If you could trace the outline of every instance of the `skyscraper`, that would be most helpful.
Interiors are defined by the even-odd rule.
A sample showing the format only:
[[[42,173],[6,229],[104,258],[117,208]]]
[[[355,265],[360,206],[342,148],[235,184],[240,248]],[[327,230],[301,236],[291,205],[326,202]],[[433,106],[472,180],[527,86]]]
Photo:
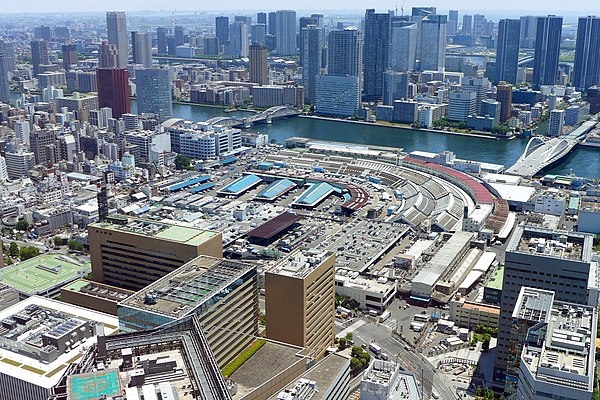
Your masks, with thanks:
[[[441,70],[445,67],[445,53],[446,35],[447,15],[428,15],[421,23],[421,70],[432,70],[436,71]]]
[[[550,16],[537,18],[537,28],[534,58],[534,67],[532,83],[533,88],[536,89],[543,85],[552,85],[557,84],[559,58],[563,18],[551,15]]]
[[[279,55],[296,55],[296,35],[297,29],[296,12],[291,10],[278,10],[276,13],[276,53]]]
[[[517,82],[517,72],[519,52],[520,30],[520,20],[512,19],[501,19],[498,26],[497,52],[496,61],[496,74],[495,83],[505,81],[514,84]]]
[[[297,42],[297,46],[299,50],[300,65],[302,65],[303,61],[303,47],[302,43],[303,39],[303,33],[302,33],[304,28],[310,25],[317,26],[317,21],[315,18],[309,17],[300,17],[299,20],[299,33]],[[322,45],[325,46],[325,44]]]
[[[485,34],[487,26],[487,21],[484,15],[479,14],[475,14],[473,17],[473,33],[472,33],[475,38],[479,38],[482,36],[481,35]]]
[[[33,75],[36,76],[40,73],[40,65],[45,65],[49,64],[49,59],[47,42],[44,40],[33,40],[31,43],[31,50],[33,71]]]
[[[151,113],[156,114],[161,122],[170,118],[172,114],[172,103],[170,69],[148,68],[144,68],[136,70],[136,81],[137,95],[138,113]]]
[[[473,19],[472,15],[463,15],[463,20],[462,24],[461,33],[464,35],[471,35],[472,33],[473,28],[472,23],[473,25]]]
[[[0,45],[0,102],[6,102],[10,100],[9,75],[7,67],[7,63],[4,59],[7,57],[6,50],[1,42]]]
[[[250,81],[256,83],[260,86],[267,85],[269,84],[269,76],[268,53],[266,46],[257,44],[252,44],[249,50],[250,72]]]
[[[174,30],[174,34],[177,46],[183,45],[185,43],[184,36],[184,28],[181,26],[175,26]]]
[[[390,65],[391,68],[396,71],[413,71],[415,68],[418,32],[417,23],[395,19],[392,19],[391,32],[391,42]]]
[[[108,43],[115,45],[118,51],[117,64],[117,68],[125,68],[128,63],[129,50],[127,37],[126,14],[123,12],[106,12],[108,39]]]
[[[116,68],[118,63],[118,51],[115,45],[110,44],[106,41],[102,41],[99,48],[99,68]]]
[[[244,22],[240,21],[235,21],[230,25],[229,42],[229,54],[233,56],[242,57],[248,57],[249,49],[249,29],[248,25]]]
[[[114,118],[120,118],[122,115],[130,112],[130,103],[128,77],[128,69],[104,68],[100,68],[96,71],[98,94],[98,103],[100,108],[106,107],[110,107]]]
[[[363,62],[363,33],[354,28],[347,28],[343,30],[333,30],[329,32],[328,41],[328,75],[351,76],[355,76],[362,80]]]
[[[583,91],[592,86],[600,84],[600,18],[593,16],[579,18],[578,25],[574,70],[573,73],[573,84],[578,90]]]
[[[167,35],[166,28],[164,27],[157,27],[157,52],[162,55],[167,53]]]
[[[67,71],[69,70],[71,65],[77,65],[77,52],[75,44],[63,44],[61,48],[63,63],[63,68]]]
[[[277,32],[277,23],[276,12],[269,12],[268,17],[268,21],[267,30],[268,34],[275,36]]]
[[[448,26],[447,31],[448,35],[453,35],[457,33],[458,33],[458,20],[459,14],[458,10],[449,10],[448,15]]]
[[[251,43],[254,44],[264,45],[265,44],[266,36],[266,25],[264,24],[253,24],[251,27]]]
[[[537,30],[537,16],[522,16],[520,19],[521,24],[520,31],[520,47],[523,48],[531,49],[535,47],[535,42]]]
[[[219,40],[219,44],[222,45],[226,44],[229,40],[229,18],[226,16],[217,16],[215,19],[216,26],[215,31],[216,36]]]
[[[134,64],[140,64],[147,68],[152,67],[152,42],[150,34],[146,33],[133,31],[131,34],[133,61]]]
[[[322,49],[323,47],[321,31],[316,25],[309,25],[302,29],[302,40],[303,46],[301,50],[302,56],[302,80],[305,91],[305,99],[308,104],[315,100],[316,82],[316,77],[321,71]]]
[[[420,6],[416,7],[412,7],[411,19],[414,21],[421,20],[428,16],[436,14],[437,10],[436,7],[431,7],[427,6],[425,7]]]
[[[363,94],[363,98],[368,101],[376,101],[382,98],[383,94],[383,73],[389,64],[390,50],[390,14],[386,13],[375,13],[375,9],[367,9],[365,16],[365,26],[363,58],[364,71]]]
[[[257,23],[260,24],[264,24],[266,27],[267,23],[267,14],[264,12],[258,12],[257,15]]]
[[[500,122],[504,122],[508,121],[511,117],[512,111],[512,85],[508,84],[504,82],[500,82],[497,86],[497,92],[496,99],[501,105],[500,118]]]
[[[394,102],[394,100],[408,100],[408,94],[409,80],[408,75],[404,72],[395,71],[388,69],[384,74],[384,83],[383,104],[391,106]]]

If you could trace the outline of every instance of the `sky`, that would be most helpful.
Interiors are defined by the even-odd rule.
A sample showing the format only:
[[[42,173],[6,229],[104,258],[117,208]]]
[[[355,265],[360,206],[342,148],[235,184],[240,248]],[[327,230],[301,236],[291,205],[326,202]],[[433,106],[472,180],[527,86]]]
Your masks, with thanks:
[[[230,0],[219,2],[203,0],[81,0],[52,0],[50,8],[45,0],[31,0],[23,2],[3,0],[0,13],[31,12],[105,11],[112,10],[132,11],[147,10],[181,11],[186,10],[201,11],[224,10],[238,11],[251,10],[274,10],[284,8],[315,11],[336,10],[363,10],[367,8],[374,8],[380,10],[399,8],[404,3],[405,11],[414,6],[435,6],[442,10],[455,9],[467,11],[503,11],[518,12],[525,11],[536,15],[556,13],[586,15],[595,13],[600,15],[600,0],[504,0],[500,1],[488,0],[425,0],[421,1],[411,0],[373,0],[369,1],[359,0],[331,0],[327,2],[320,0],[304,0],[300,3],[291,1],[287,2],[279,0],[265,0],[249,2],[248,0]]]

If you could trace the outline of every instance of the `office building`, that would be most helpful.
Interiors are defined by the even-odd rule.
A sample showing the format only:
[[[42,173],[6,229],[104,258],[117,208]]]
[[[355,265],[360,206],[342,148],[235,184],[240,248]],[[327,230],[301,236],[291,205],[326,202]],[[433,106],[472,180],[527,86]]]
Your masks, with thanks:
[[[133,64],[137,64],[141,65],[146,68],[150,68],[152,65],[152,39],[150,34],[146,32],[140,32],[132,31],[131,34],[132,51],[133,59]]]
[[[119,303],[118,307],[119,325],[121,331],[132,332],[149,330],[191,315],[196,315],[200,326],[203,330],[209,345],[220,367],[224,367],[253,341],[258,332],[258,283],[256,267],[239,262],[200,255]]]
[[[296,12],[291,10],[278,10],[275,15],[276,21],[275,25],[276,31],[275,35],[276,37],[276,54],[281,55],[296,55],[296,37],[297,27]]]
[[[214,37],[206,37],[204,38],[203,39],[203,54],[206,55],[218,55],[220,52],[219,48],[220,48],[219,42],[218,38]]]
[[[269,317],[266,334],[267,338],[306,348],[316,358],[321,358],[329,347],[333,345],[334,337],[335,293],[335,253],[320,253],[309,250],[298,249],[279,261],[272,269],[265,272],[265,303],[266,313]]]
[[[49,62],[48,46],[46,40],[33,40],[31,43],[31,51],[33,71],[33,77],[37,76],[41,71],[40,65],[47,65],[51,62]]]
[[[135,292],[88,280],[81,278],[61,287],[60,290],[60,298],[63,302],[76,305],[97,311],[112,315],[117,316],[117,304],[135,293]]]
[[[533,49],[535,48],[535,44],[537,32],[537,16],[522,16],[520,19],[520,48]]]
[[[30,148],[35,156],[35,164],[39,164],[49,162],[56,162],[56,151],[55,147],[56,143],[56,131],[48,129],[44,129],[42,130],[37,130],[30,133]]]
[[[117,52],[117,68],[124,68],[128,65],[129,50],[127,36],[126,16],[124,12],[107,12],[106,14],[108,37],[108,43],[116,46]]]
[[[299,65],[303,65],[303,29],[310,25],[315,26],[318,28],[316,19],[311,17],[300,17],[298,26],[299,28],[298,40],[297,41],[299,52],[299,58],[300,62]],[[323,43],[324,48],[326,43]]]
[[[475,14],[474,16],[473,14],[473,27],[472,36],[477,39],[480,39],[482,35],[486,35],[487,25],[487,21],[484,15],[479,14]]]
[[[9,178],[6,160],[3,156],[0,156],[0,183],[6,182]],[[4,262],[2,250],[2,246],[0,246],[0,268],[4,268]]]
[[[496,63],[496,72],[495,83],[503,81],[514,84],[517,82],[517,70],[519,54],[520,24],[520,20],[512,19],[501,19],[498,26],[497,50]]]
[[[267,25],[267,13],[263,12],[258,12],[257,15],[257,23]]]
[[[565,111],[563,110],[555,109],[550,111],[550,114],[548,130],[548,136],[558,136],[562,135],[562,131],[564,126],[565,120]]]
[[[100,45],[99,52],[99,68],[117,68],[118,60],[118,51],[115,45],[110,44],[106,41],[102,41]]]
[[[579,18],[578,25],[574,68],[573,73],[573,84],[578,90],[583,91],[592,86],[600,84],[600,53],[598,50],[600,47],[600,18],[593,16]]]
[[[589,102],[590,106],[590,114],[595,114],[600,113],[600,86],[596,85],[587,89],[586,94],[587,101]]]
[[[592,250],[593,236],[584,233],[551,230],[546,228],[518,225],[507,244],[500,307],[500,321],[494,375],[494,381],[503,382],[508,362],[518,356],[519,349],[510,349],[510,341],[512,316],[521,287],[526,286],[555,292],[555,300],[594,306],[598,304],[598,289],[595,265],[592,261]]]
[[[77,65],[77,53],[75,44],[65,44],[61,46],[62,58],[62,62],[63,68],[67,71],[69,71],[71,65]]]
[[[421,23],[420,50],[421,62],[420,67],[422,71],[430,70],[435,71],[443,71],[445,64],[445,55],[446,33],[447,15],[430,15],[423,19]]]
[[[466,122],[469,116],[477,113],[477,97],[476,92],[472,91],[458,90],[460,91],[453,91],[449,93],[448,112],[448,120],[458,122]]]
[[[223,45],[229,42],[229,18],[226,16],[217,16],[215,19],[215,34],[219,41],[219,45]]]
[[[265,45],[266,41],[266,25],[264,24],[253,24],[251,27],[251,43],[254,44]]]
[[[127,69],[117,69],[99,68],[96,72],[96,76],[98,91],[98,102],[100,108],[106,107],[110,107],[114,118],[120,118],[122,115],[130,112],[129,82]]]
[[[267,30],[268,34],[274,36],[277,34],[277,30],[276,25],[277,27],[277,21],[276,12],[269,12],[268,15],[268,23]]]
[[[397,399],[414,400],[421,400],[422,398],[417,379],[412,373],[406,371],[397,364],[391,361],[377,360],[376,358],[368,367],[365,371],[361,379],[360,386],[360,400],[393,400]]]
[[[0,45],[0,102],[7,102],[10,100],[10,96],[9,75],[8,64],[5,59],[9,57],[8,53],[1,42]]]
[[[363,98],[367,101],[376,101],[382,99],[383,95],[383,74],[389,65],[390,53],[390,13],[375,13],[375,9],[367,9],[365,16],[363,63],[364,78],[363,83]]]
[[[415,67],[418,35],[419,31],[416,23],[393,18],[391,28],[391,42],[390,65],[391,68],[396,71],[414,71]]]
[[[137,105],[139,114],[146,113],[150,113],[155,114],[162,123],[171,117],[172,113],[171,75],[171,71],[167,68],[145,68],[136,70]]]
[[[355,115],[359,108],[360,104],[360,89],[359,78],[355,76],[317,75],[316,78],[316,92],[315,96],[316,112],[322,115],[326,115],[347,117]]]
[[[248,57],[249,53],[249,28],[247,24],[241,21],[235,21],[230,25],[229,38],[229,54],[236,57]]]
[[[115,216],[88,226],[93,279],[95,281],[130,290],[139,290],[186,263],[199,255],[207,255],[215,257],[222,257],[222,235],[218,232],[189,228],[137,218]]]
[[[409,100],[409,79],[408,74],[404,72],[400,72],[389,69],[384,72],[384,82],[383,105],[393,105],[395,100]]]
[[[463,35],[472,35],[473,25],[473,16],[471,15],[463,15],[463,20],[462,24],[461,31]]]
[[[500,82],[497,86],[496,100],[501,103],[500,122],[504,122],[508,121],[511,117],[512,111],[512,85],[508,84],[504,82]]]
[[[303,28],[301,33],[302,37],[302,43],[303,47],[301,48],[302,60],[302,81],[305,91],[305,100],[307,103],[311,103],[315,100],[316,88],[316,76],[320,74],[321,70],[323,49],[322,34],[321,30],[315,25],[308,25],[307,27]]]
[[[424,7],[423,6],[420,6],[416,7],[412,7],[411,14],[411,19],[416,21],[421,20],[428,16],[436,14],[437,10],[436,7],[432,7],[428,6]]]
[[[156,31],[157,39],[157,52],[159,55],[163,55],[167,54],[167,29],[164,27],[157,27]]]
[[[469,77],[462,79],[461,90],[473,92],[476,94],[476,113],[480,115],[481,109],[481,102],[487,98],[487,93],[490,87],[490,83],[488,78],[482,78]]]
[[[458,10],[449,10],[448,15],[448,20],[447,33],[450,37],[451,36],[458,33],[458,22],[459,14]]]
[[[16,152],[9,152],[5,153],[6,165],[9,179],[17,179],[29,176],[29,172],[35,164],[35,157],[34,152],[18,151]]]
[[[546,17],[538,17],[537,22],[537,26],[532,85],[534,90],[538,89],[543,85],[555,85],[558,80],[558,69],[563,19],[562,17],[554,16],[551,15]]]
[[[0,311],[0,315],[5,323],[1,336],[3,344],[0,353],[5,363],[0,372],[0,383],[3,389],[3,397],[27,400],[45,400],[55,394],[55,387],[74,361],[80,359],[82,352],[96,344],[98,337],[116,333],[118,322],[115,317],[81,307],[41,297],[33,296]]]
[[[249,49],[250,75],[250,82],[256,83],[260,86],[267,85],[269,84],[269,75],[268,52],[266,46],[258,44],[252,44]]]
[[[175,26],[174,29],[174,36],[176,43],[177,46],[181,46],[185,44],[184,30],[183,26]]]
[[[328,36],[327,57],[328,64],[327,66],[329,75],[352,76],[357,76],[362,82],[363,70],[363,33],[354,28],[347,28],[343,30],[334,30],[330,31]]]

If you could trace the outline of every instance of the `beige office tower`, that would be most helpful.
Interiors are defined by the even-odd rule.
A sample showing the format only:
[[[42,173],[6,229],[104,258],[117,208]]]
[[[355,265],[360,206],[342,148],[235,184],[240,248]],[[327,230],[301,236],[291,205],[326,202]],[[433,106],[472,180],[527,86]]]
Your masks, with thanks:
[[[88,225],[88,232],[93,280],[99,282],[125,289],[137,291],[152,283],[200,255],[222,258],[222,234],[219,232],[190,228],[138,218],[133,218],[122,216],[112,216],[103,221]]]
[[[334,345],[335,288],[335,254],[330,252],[316,252],[312,250],[301,249],[291,253],[288,257],[281,260],[269,271],[265,275],[267,338],[303,347],[309,350],[312,356],[316,358],[322,357],[328,348]]]

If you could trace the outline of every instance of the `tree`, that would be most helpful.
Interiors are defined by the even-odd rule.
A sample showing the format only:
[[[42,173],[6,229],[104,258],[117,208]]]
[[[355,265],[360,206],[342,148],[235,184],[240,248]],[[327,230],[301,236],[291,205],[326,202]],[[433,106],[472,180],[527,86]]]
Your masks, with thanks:
[[[486,333],[486,334],[483,335],[482,346],[482,350],[485,351],[489,350],[490,343],[491,339],[491,335],[490,335]]]
[[[54,237],[53,238],[53,242],[56,247],[57,247],[63,244],[63,239],[61,237],[57,236],[56,236]]]
[[[179,170],[187,169],[190,167],[191,163],[191,159],[188,157],[181,154],[178,154],[175,158],[174,162],[175,162],[176,169]]]
[[[348,341],[348,342],[353,340],[353,334],[352,332],[348,332],[345,337],[346,341]]]
[[[355,357],[354,356],[351,360],[351,370],[354,374],[355,373],[359,371],[363,368],[363,365],[361,360]]]
[[[17,243],[15,242],[11,242],[9,246],[8,254],[12,257],[18,257],[19,255],[19,247]]]
[[[69,239],[68,245],[69,249],[75,251],[82,251],[84,247],[83,244],[72,239],[70,241]]]
[[[339,338],[338,344],[338,348],[339,350],[343,350],[347,347],[347,343],[346,338],[342,337],[343,338]]]
[[[19,219],[15,226],[15,229],[21,231],[25,231],[27,230],[29,226],[28,222],[24,219]]]
[[[20,257],[22,261],[32,258],[39,255],[40,253],[38,248],[33,246],[25,246],[20,249]]]

